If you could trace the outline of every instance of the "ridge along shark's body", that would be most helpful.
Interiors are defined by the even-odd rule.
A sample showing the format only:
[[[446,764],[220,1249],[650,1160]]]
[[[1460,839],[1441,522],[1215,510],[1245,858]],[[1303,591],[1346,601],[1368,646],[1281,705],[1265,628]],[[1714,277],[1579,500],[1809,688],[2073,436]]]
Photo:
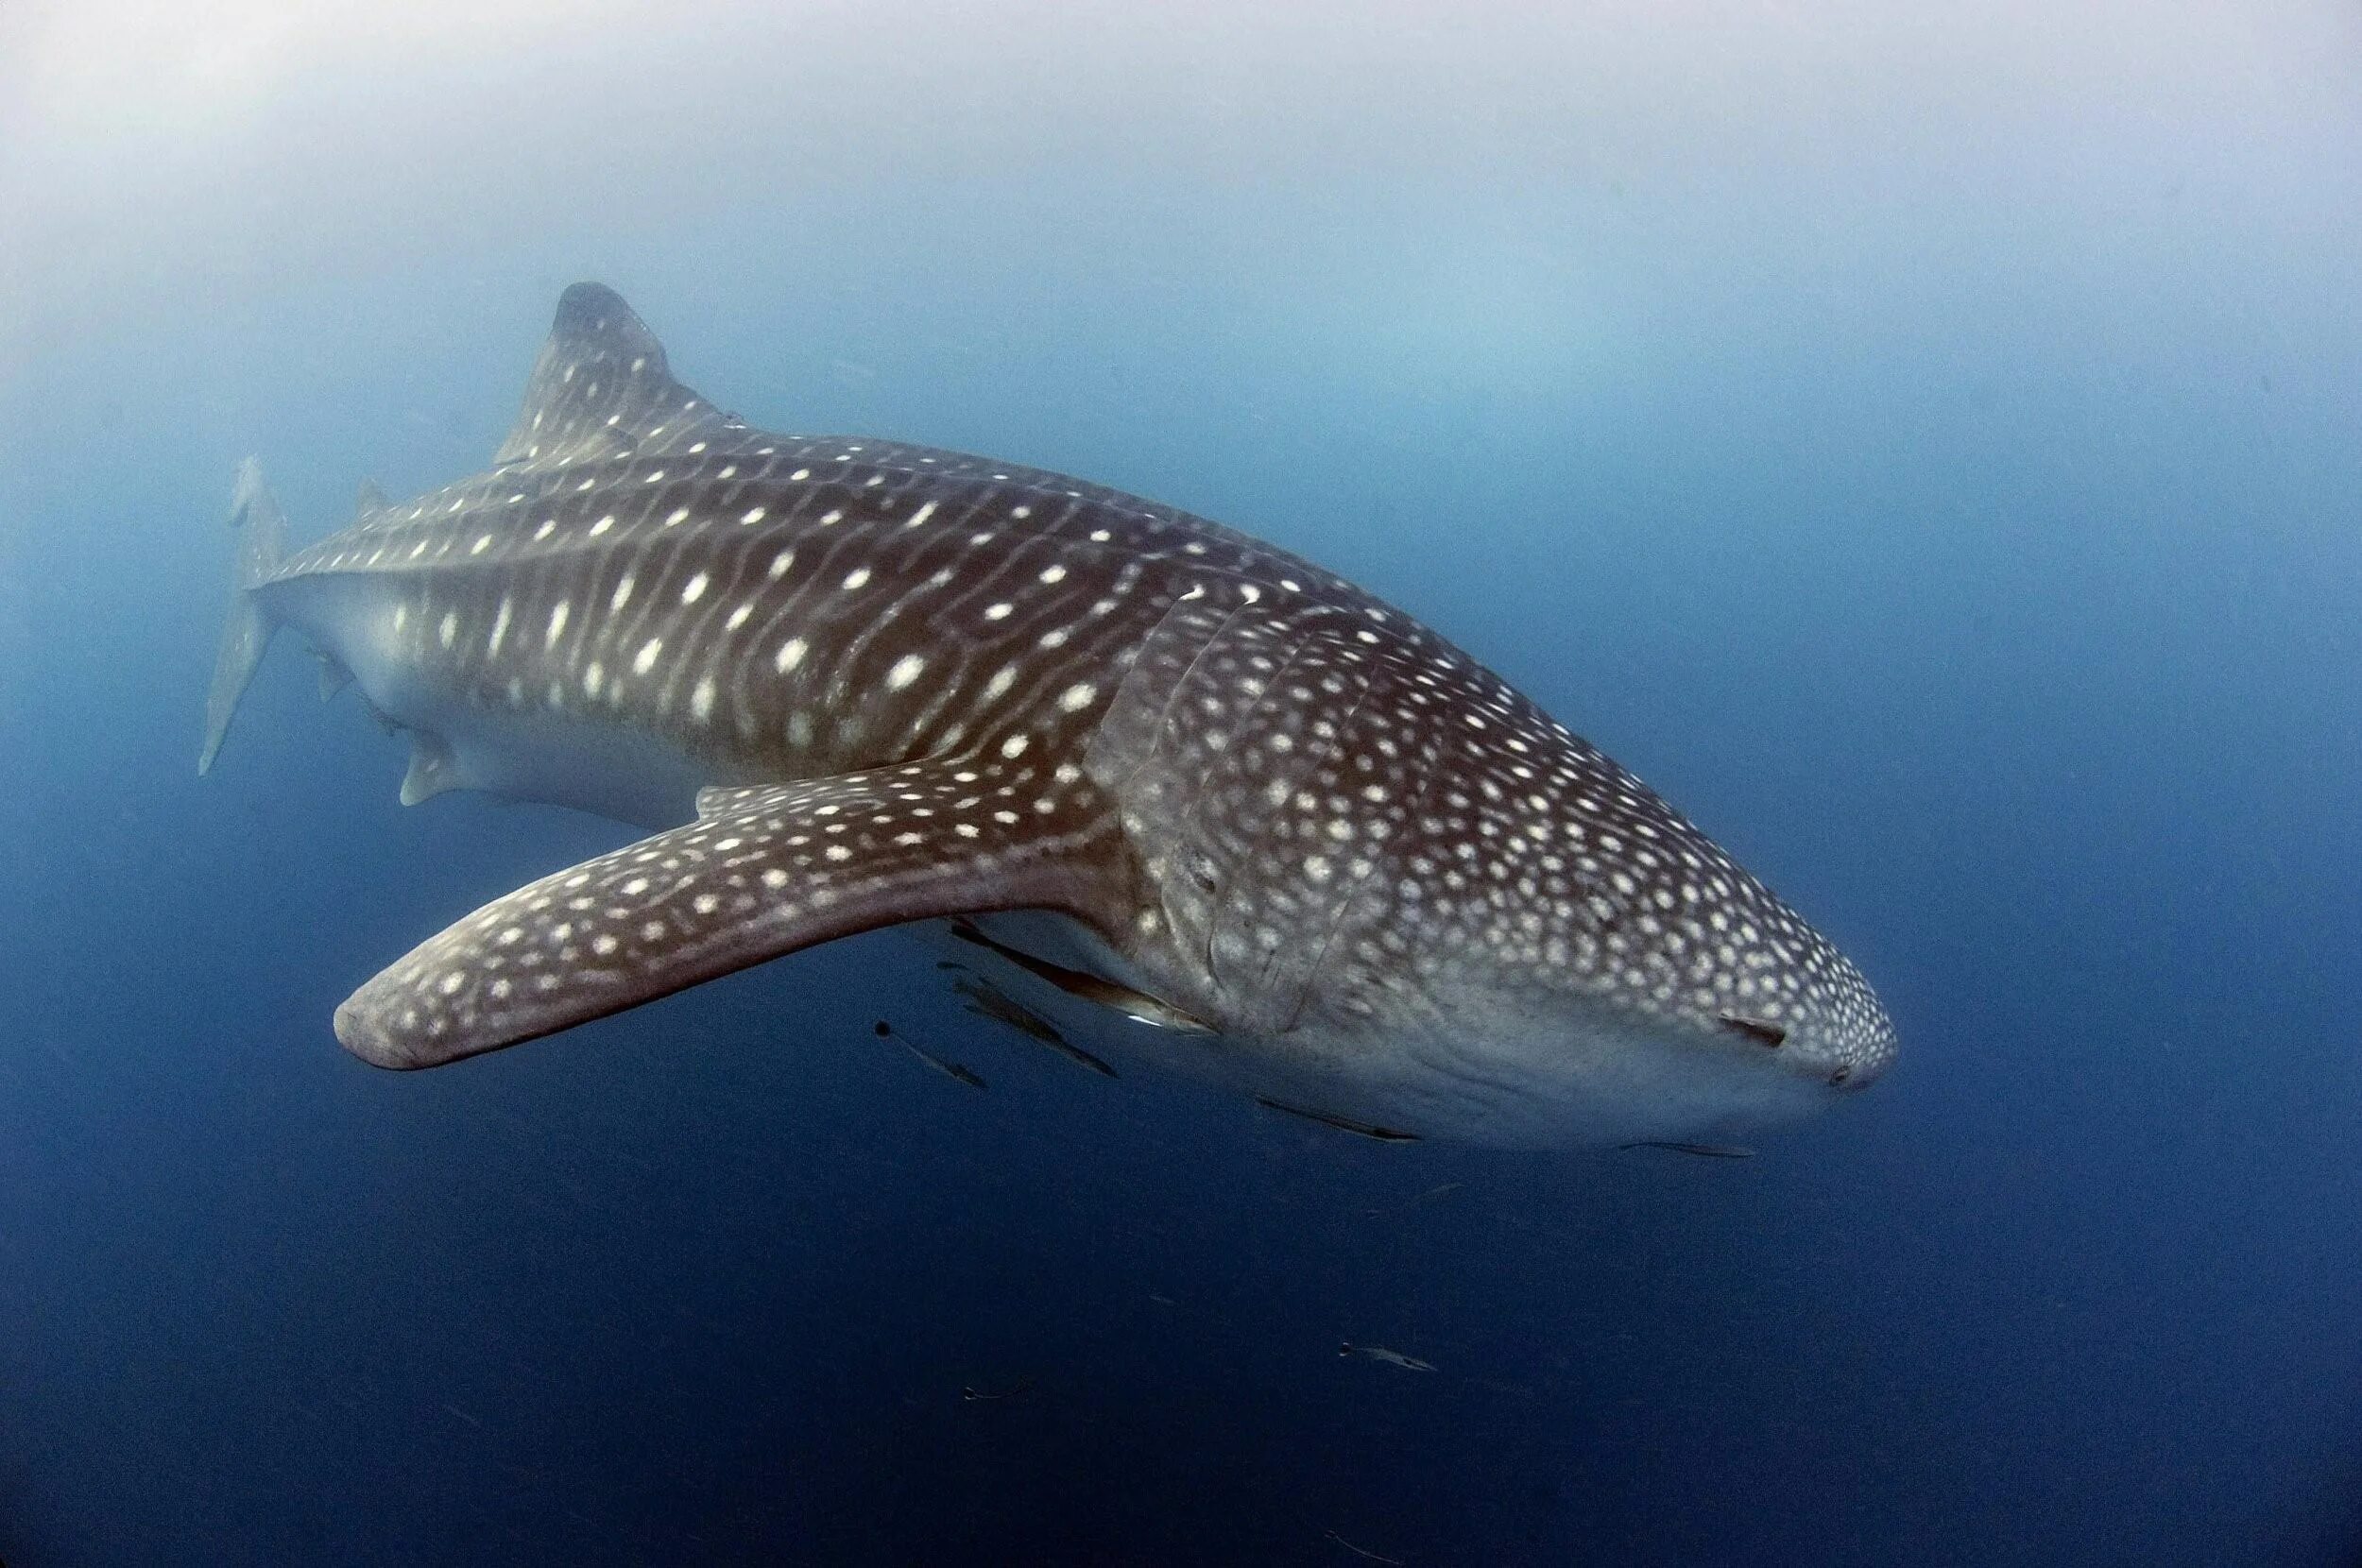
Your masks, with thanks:
[[[587,283],[565,293],[517,424],[488,472],[402,504],[368,493],[351,527],[282,559],[283,523],[250,464],[240,479],[240,566],[209,711],[203,772],[275,625],[294,625],[414,743],[404,804],[457,787],[568,805],[663,831],[496,899],[400,959],[336,1010],[341,1042],[380,1066],[430,1066],[557,1031],[834,936],[927,917],[987,916],[992,942],[1152,1030],[1167,1056],[1336,1125],[1499,1144],[1566,1146],[1691,1137],[1804,1112],[1877,1076],[1895,1049],[1889,1019],[1845,958],[1633,776],[1417,622],[1292,555],[1172,508],[1047,472],[880,440],[786,436],[750,429],[672,379],[660,346],[614,293]]]

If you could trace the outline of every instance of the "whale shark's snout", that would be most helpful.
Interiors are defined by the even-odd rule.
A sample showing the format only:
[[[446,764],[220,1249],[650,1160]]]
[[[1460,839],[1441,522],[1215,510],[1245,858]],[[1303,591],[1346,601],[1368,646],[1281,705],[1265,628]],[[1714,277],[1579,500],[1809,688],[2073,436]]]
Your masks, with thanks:
[[[1845,982],[1818,998],[1799,1037],[1799,1058],[1810,1071],[1822,1074],[1832,1087],[1852,1093],[1866,1087],[1888,1072],[1900,1049],[1894,1024],[1877,997],[1853,967],[1842,960]]]
[[[1733,878],[1735,909],[1709,911],[1692,925],[1740,938],[1702,944],[1687,939],[1680,923],[1655,923],[1656,946],[1627,945],[1626,964],[1574,978],[1583,992],[1637,1004],[1642,1016],[1673,1014],[1671,1056],[1693,1076],[1703,1127],[1732,1133],[1812,1113],[1870,1085],[1889,1070],[1900,1048],[1889,1012],[1858,970],[1837,947],[1751,879]],[[1679,972],[1686,985],[1669,991],[1663,983],[1638,987],[1635,977]]]
[[[1782,989],[1791,997],[1777,1022],[1739,1010],[1717,1009],[1710,1022],[1722,1035],[1754,1047],[1776,1068],[1850,1094],[1869,1085],[1887,1071],[1900,1048],[1891,1019],[1871,987],[1848,960],[1816,936],[1808,960]]]

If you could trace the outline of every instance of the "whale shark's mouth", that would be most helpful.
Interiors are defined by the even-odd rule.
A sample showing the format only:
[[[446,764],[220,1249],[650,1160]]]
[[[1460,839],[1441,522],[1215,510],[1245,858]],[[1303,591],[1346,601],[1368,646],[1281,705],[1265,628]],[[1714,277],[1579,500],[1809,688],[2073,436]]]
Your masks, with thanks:
[[[1052,912],[1023,911],[939,923],[959,994],[990,999],[968,1008],[1111,1076],[1144,1062],[1287,1116],[1376,1141],[1405,1144],[1435,1139],[1507,1148],[1582,1149],[1701,1144],[1801,1118],[1825,1103],[1828,1092],[1817,1077],[1776,1063],[1771,1025],[1721,1029],[1729,1047],[1689,1024],[1654,1019],[1612,1003],[1580,1015],[1575,1031],[1521,1030],[1517,1048],[1467,1049],[1466,1034],[1447,1030],[1375,1032],[1339,1028],[1316,1014],[1279,1037],[1221,1033],[1139,990],[1127,965],[1085,928]]]

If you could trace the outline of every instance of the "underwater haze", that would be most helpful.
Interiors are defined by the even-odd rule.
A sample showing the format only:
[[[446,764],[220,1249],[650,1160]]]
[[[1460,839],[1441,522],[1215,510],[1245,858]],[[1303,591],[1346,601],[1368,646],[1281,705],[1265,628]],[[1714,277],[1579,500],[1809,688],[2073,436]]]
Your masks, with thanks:
[[[2344,1564],[2362,1559],[2362,15],[2337,0],[1260,5],[445,1],[401,7],[37,1],[0,22],[0,1559],[16,1568],[159,1563]],[[345,526],[365,478],[407,496],[484,469],[510,423],[561,289],[613,285],[661,336],[681,379],[762,427],[903,438],[1068,472],[1179,505],[1309,556],[1424,620],[1646,779],[1842,946],[1879,989],[1903,1046],[1881,1082],[1730,1159],[1648,1149],[1549,1154],[1371,1142],[1147,1070],[1110,1082],[967,1010],[906,934],[854,936],[519,1048],[423,1074],[378,1072],[336,1047],[335,1005],[417,942],[500,893],[638,836],[596,818],[462,793],[399,807],[404,753],[282,637],[210,777],[193,768],[231,566],[232,474],[259,454],[302,542]],[[987,1082],[981,1094],[872,1032],[879,1019]]]

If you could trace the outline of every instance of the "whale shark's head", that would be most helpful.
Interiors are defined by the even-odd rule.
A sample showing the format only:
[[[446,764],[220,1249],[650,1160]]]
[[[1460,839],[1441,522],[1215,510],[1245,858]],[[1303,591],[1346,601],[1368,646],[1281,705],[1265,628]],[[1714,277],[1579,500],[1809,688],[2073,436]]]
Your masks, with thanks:
[[[1723,1134],[1797,1118],[1859,1091],[1887,1070],[1898,1048],[1891,1020],[1858,969],[1826,938],[1635,777],[1571,736],[1561,741],[1559,774],[1575,784],[1489,799],[1481,779],[1456,796],[1470,803],[1459,820],[1429,818],[1449,846],[1408,840],[1396,849],[1407,868],[1429,867],[1430,883],[1398,878],[1378,929],[1395,924],[1415,972],[1429,973],[1426,1034],[1443,1078],[1463,1084],[1518,1083],[1516,1106],[1487,1110],[1502,1141],[1601,1142]]]
[[[1550,990],[1556,1044],[1603,1031],[1618,1041],[1624,1066],[1605,1081],[1585,1072],[1571,1085],[1608,1121],[1647,1129],[1647,1137],[1685,1137],[1739,1132],[1808,1116],[1861,1090],[1886,1072],[1898,1051],[1896,1033],[1884,1007],[1853,963],[1828,941],[1749,878],[1723,907],[1706,903],[1691,920],[1635,918],[1610,924],[1609,934],[1627,938],[1612,954],[1602,940],[1600,962],[1571,966]],[[1546,1061],[1557,1052],[1547,1033],[1503,1039],[1509,1052],[1539,1048]]]
[[[1630,773],[1458,651],[1366,603],[1343,631],[1303,615],[1288,622],[1242,591],[1243,610],[1216,594],[1175,614],[1143,653],[1092,754],[1099,774],[1122,799],[1124,830],[1155,884],[1148,937],[1132,946],[1167,995],[1225,1032],[1264,1042],[1256,1066],[1278,1072],[1271,1097],[1371,1125],[1478,1141],[1558,1147],[1708,1134],[1801,1116],[1872,1082],[1895,1056],[1893,1026],[1856,967],[1803,918]],[[1204,744],[1173,714],[1206,723]]]

